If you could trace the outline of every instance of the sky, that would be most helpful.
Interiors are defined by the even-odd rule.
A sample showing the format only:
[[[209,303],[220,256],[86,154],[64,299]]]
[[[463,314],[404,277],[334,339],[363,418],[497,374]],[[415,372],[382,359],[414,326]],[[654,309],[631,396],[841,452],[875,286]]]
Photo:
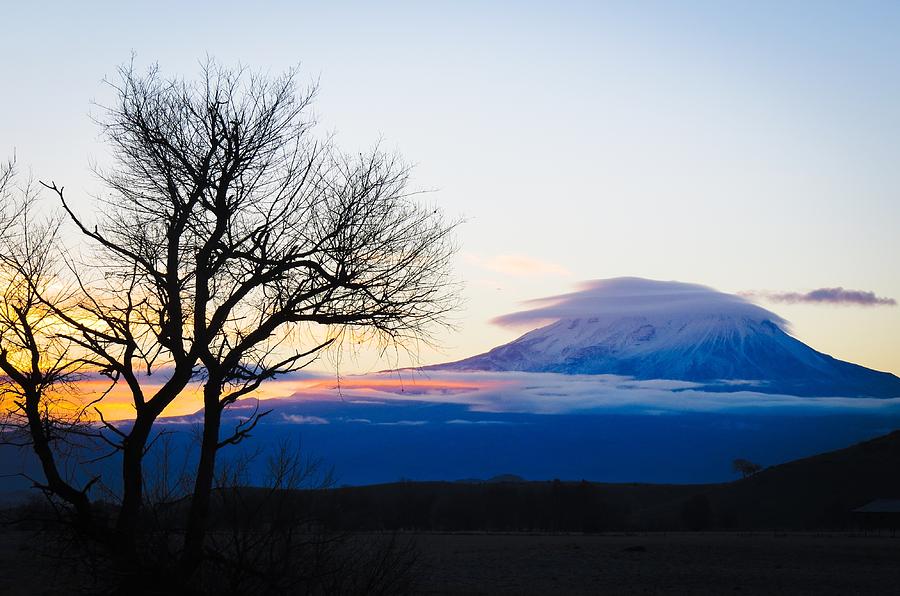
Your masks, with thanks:
[[[206,55],[276,74],[299,62],[305,78],[321,85],[315,108],[323,132],[334,132],[345,150],[364,150],[378,141],[416,164],[413,183],[451,216],[463,217],[455,275],[465,283],[463,309],[454,317],[458,330],[440,334],[441,350],[422,349],[423,363],[462,358],[512,339],[522,331],[491,324],[491,320],[522,308],[523,301],[566,293],[585,280],[627,276],[700,283],[727,292],[746,293],[790,322],[793,334],[816,349],[867,366],[900,374],[900,307],[889,302],[900,298],[900,34],[900,4],[893,2],[710,2],[402,3],[154,2],[33,3],[4,1],[0,22],[3,92],[0,96],[0,156],[15,153],[21,166],[65,186],[76,207],[89,211],[92,195],[102,191],[89,166],[109,159],[91,115],[91,101],[109,97],[101,80],[133,54],[140,67],[157,61],[165,74],[191,76]],[[836,291],[871,293],[883,303],[802,297],[842,294]],[[364,355],[341,364],[348,372],[385,368]]]

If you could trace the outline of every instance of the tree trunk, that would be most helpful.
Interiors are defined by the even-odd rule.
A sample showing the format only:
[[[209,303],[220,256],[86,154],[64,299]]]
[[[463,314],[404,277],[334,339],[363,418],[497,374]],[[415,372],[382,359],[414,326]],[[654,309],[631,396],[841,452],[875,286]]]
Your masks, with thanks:
[[[102,529],[95,526],[92,507],[89,499],[86,493],[78,490],[63,479],[59,472],[55,456],[50,445],[47,435],[44,431],[42,418],[39,409],[40,395],[36,389],[27,393],[25,403],[25,408],[33,449],[41,464],[47,483],[47,488],[52,492],[71,504],[75,508],[77,524],[90,535],[99,537]]]
[[[139,412],[131,432],[125,442],[123,452],[123,498],[116,525],[116,532],[118,547],[123,549],[122,555],[127,556],[136,554],[136,542],[139,519],[143,500],[143,477],[142,466],[145,448],[151,431],[154,418]]]
[[[204,390],[204,427],[195,483],[188,516],[182,560],[182,573],[186,580],[192,576],[202,561],[204,542],[215,470],[216,457],[218,449],[222,410],[219,400],[218,386],[209,381]]]

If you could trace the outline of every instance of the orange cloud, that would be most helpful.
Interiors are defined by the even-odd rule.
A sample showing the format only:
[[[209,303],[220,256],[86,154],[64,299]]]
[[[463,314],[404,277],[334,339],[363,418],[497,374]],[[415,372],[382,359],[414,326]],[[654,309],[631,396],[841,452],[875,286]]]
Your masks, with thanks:
[[[345,391],[356,396],[368,395],[373,396],[391,394],[395,396],[452,395],[498,388],[504,383],[491,380],[450,378],[437,379],[418,376],[401,378],[396,375],[375,374],[373,375],[338,379],[318,377],[312,378],[284,378],[270,381],[248,397],[263,401],[276,398],[319,399],[326,397],[340,398]],[[130,420],[134,418],[134,409],[130,393],[125,383],[118,383],[96,406],[107,420]],[[192,384],[163,412],[165,417],[188,416],[197,412],[202,408],[201,384]],[[75,384],[75,400],[86,404],[99,397],[109,389],[109,382],[103,379],[84,379]],[[144,383],[144,392],[151,393],[161,387],[164,378],[158,383]],[[98,418],[92,407],[87,414],[92,418]]]
[[[466,261],[477,266],[500,274],[517,277],[564,276],[572,275],[571,271],[556,263],[520,254],[503,254],[490,257],[484,257],[468,252],[464,257]]]
[[[440,379],[442,380],[431,379],[409,378],[405,379],[394,377],[379,376],[373,377],[357,377],[327,382],[319,382],[306,388],[311,392],[326,390],[341,390],[370,389],[395,393],[410,393],[439,392],[446,393],[472,391],[482,388],[480,384],[467,381]]]

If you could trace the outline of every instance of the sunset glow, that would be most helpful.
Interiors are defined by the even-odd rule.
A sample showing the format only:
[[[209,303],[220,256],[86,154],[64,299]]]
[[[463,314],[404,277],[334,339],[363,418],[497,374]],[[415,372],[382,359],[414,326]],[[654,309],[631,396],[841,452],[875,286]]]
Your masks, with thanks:
[[[243,2],[212,0],[3,2],[0,134],[0,594],[234,595],[345,594],[749,594],[887,594],[897,592],[900,516],[900,6],[898,0],[615,1]]]

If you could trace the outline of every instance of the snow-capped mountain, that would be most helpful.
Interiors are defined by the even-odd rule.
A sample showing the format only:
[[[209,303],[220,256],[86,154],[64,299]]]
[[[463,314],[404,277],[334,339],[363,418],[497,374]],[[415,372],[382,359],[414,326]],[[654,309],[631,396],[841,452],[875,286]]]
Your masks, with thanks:
[[[900,379],[893,374],[876,371],[822,354],[788,334],[785,321],[771,312],[740,297],[698,285],[631,278],[619,278],[588,283],[578,292],[535,302],[535,308],[501,318],[500,323],[526,323],[530,321],[557,320],[480,355],[429,369],[545,372],[626,375],[641,379],[672,379],[701,382],[722,389],[745,389],[794,395],[900,397]]]

